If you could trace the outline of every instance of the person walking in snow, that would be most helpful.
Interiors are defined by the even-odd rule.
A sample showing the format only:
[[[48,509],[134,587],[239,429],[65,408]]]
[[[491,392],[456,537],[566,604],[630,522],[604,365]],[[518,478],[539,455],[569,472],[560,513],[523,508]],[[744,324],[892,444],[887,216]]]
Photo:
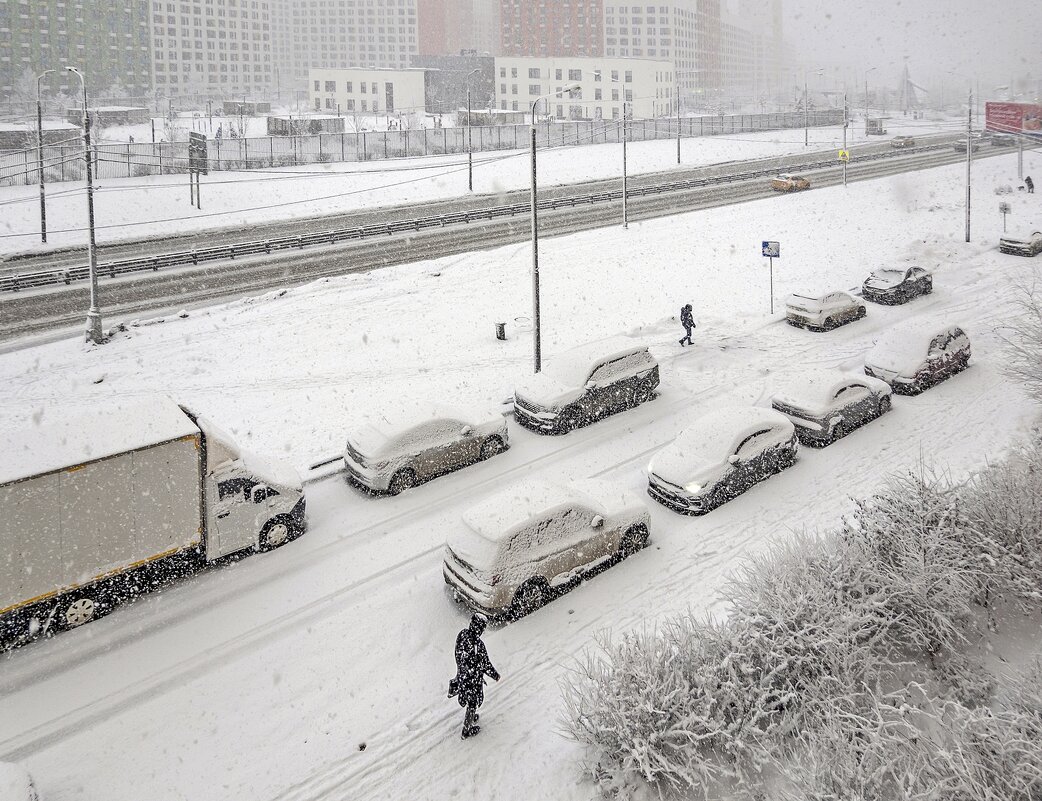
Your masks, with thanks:
[[[467,629],[460,631],[456,639],[455,654],[457,674],[453,682],[450,682],[450,697],[454,688],[461,707],[466,709],[461,738],[466,739],[475,735],[480,731],[478,709],[484,701],[483,690],[486,674],[498,682],[500,677],[490,660],[481,637],[487,624],[487,618],[479,614],[474,614]]]
[[[681,310],[681,323],[686,332],[686,336],[679,339],[679,344],[684,347],[685,343],[691,346],[693,343],[691,338],[695,323],[693,317],[691,304],[686,304]]]
[[[1033,193],[1034,189],[1034,184],[1030,176],[1025,176],[1025,184],[1028,193]]]

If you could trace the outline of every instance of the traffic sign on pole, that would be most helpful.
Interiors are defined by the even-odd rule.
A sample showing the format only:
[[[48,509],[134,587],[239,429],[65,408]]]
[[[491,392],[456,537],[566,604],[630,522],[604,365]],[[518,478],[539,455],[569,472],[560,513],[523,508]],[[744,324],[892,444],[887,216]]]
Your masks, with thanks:
[[[838,150],[838,159],[842,162],[849,162],[849,151],[845,149]]]
[[[1006,215],[1011,213],[1011,205],[1007,202],[1000,202],[999,206],[999,210],[1003,217],[1003,228],[1004,234],[1006,231]]]
[[[780,258],[780,242],[776,241],[765,241],[762,241],[762,256],[769,258],[770,282],[770,312],[773,316],[774,311],[773,278],[773,258]]]

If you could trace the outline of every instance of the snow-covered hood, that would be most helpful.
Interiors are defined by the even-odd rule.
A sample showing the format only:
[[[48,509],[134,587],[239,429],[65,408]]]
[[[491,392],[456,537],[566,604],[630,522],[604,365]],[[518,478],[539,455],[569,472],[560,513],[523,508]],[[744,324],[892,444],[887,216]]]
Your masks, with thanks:
[[[681,487],[686,487],[692,484],[706,485],[715,481],[727,470],[727,453],[722,451],[718,454],[700,453],[693,453],[681,443],[674,442],[653,455],[649,463],[648,470],[666,481]]]
[[[242,451],[242,457],[243,465],[249,473],[265,483],[278,489],[290,490],[298,493],[303,491],[302,481],[298,472],[287,462],[283,460],[264,457],[250,451]]]
[[[531,401],[544,408],[558,408],[574,401],[582,393],[582,388],[571,387],[546,372],[533,375],[515,388],[515,398],[520,398]]]
[[[895,271],[878,271],[873,273],[864,281],[864,286],[873,289],[890,289],[898,286],[904,281],[904,273]]]
[[[869,353],[865,362],[869,367],[878,368],[895,376],[913,378],[922,366],[926,360],[925,349],[917,342],[908,342],[902,347],[897,347],[895,342],[877,344]]]

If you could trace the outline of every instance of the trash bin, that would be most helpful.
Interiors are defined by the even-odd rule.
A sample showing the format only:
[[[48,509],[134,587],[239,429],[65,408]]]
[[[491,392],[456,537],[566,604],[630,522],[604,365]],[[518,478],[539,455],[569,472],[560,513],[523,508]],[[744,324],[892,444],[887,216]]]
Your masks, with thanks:
[[[499,340],[506,340],[505,322],[495,322],[496,338]]]

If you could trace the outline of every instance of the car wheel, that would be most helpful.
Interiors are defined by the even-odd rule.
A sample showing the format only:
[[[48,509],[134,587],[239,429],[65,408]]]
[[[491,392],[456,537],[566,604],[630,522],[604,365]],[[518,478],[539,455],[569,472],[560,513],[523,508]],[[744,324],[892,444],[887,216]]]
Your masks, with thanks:
[[[647,380],[641,380],[638,384],[634,393],[634,405],[639,405],[650,400],[653,394],[653,388],[651,382]]]
[[[574,407],[570,407],[559,416],[558,433],[566,433],[580,427],[582,423],[582,418],[580,412]]]
[[[867,313],[867,306],[860,306],[856,314],[854,319],[861,319],[865,317]]]
[[[919,395],[927,389],[928,385],[928,380],[922,376],[919,376],[908,386],[910,395]]]
[[[505,446],[501,438],[497,436],[489,436],[483,443],[480,450],[479,459],[483,461],[491,458],[501,453],[505,450]]]
[[[388,494],[393,495],[397,495],[406,490],[415,486],[416,482],[416,473],[410,468],[405,468],[398,471],[393,475],[388,487]]]
[[[836,320],[832,317],[827,317],[824,321],[822,325],[822,330],[827,331],[833,330],[836,326]]]
[[[638,552],[646,546],[649,536],[649,532],[647,526],[643,524],[635,524],[626,530],[622,536],[618,552],[621,558],[625,558]]]
[[[881,416],[890,410],[892,405],[891,399],[887,396],[884,396],[879,399],[877,407],[877,416]]]
[[[829,439],[830,443],[835,442],[848,434],[849,430],[845,421],[841,421],[832,428]]]
[[[264,551],[269,551],[287,543],[293,538],[293,527],[289,521],[285,518],[280,517],[272,520],[267,523],[262,530],[259,541],[259,550]]]
[[[516,620],[542,607],[548,600],[548,588],[543,580],[533,579],[522,585],[514,594],[509,617]]]
[[[99,604],[92,598],[83,594],[67,599],[60,603],[54,620],[61,629],[66,630],[78,627],[96,618],[99,614]]]
[[[923,295],[932,293],[933,289],[932,280],[925,282],[925,287],[923,290]]]

